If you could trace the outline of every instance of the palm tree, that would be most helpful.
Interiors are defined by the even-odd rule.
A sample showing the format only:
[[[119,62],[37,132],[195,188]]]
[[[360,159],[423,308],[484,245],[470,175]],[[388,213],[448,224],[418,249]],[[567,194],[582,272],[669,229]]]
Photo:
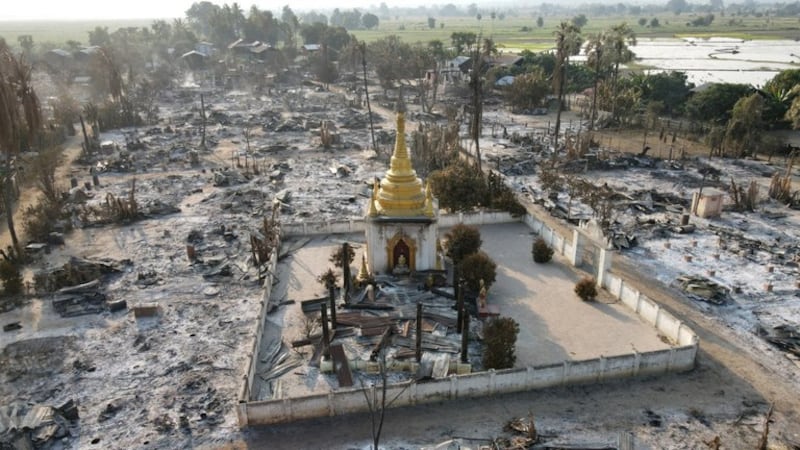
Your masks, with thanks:
[[[609,62],[613,64],[612,81],[612,118],[617,121],[616,100],[618,84],[619,65],[632,61],[635,55],[628,47],[636,45],[636,39],[634,31],[624,22],[613,27],[608,33]]]
[[[597,93],[601,76],[606,69],[608,64],[608,55],[606,51],[607,41],[607,37],[604,32],[600,32],[589,37],[586,48],[587,59],[587,63],[592,69],[594,74],[592,100],[590,116],[590,124],[589,129],[593,131],[597,113]]]
[[[553,79],[554,88],[556,92],[557,100],[557,113],[554,134],[554,148],[557,149],[560,126],[563,98],[567,75],[567,67],[569,63],[569,57],[579,53],[581,44],[580,27],[571,22],[562,21],[554,33],[556,37],[556,62]]]
[[[16,58],[4,40],[0,39],[0,150],[5,154],[0,183],[7,223],[13,246],[11,253],[5,258],[13,258],[21,256],[22,252],[13,219],[13,202],[12,197],[14,174],[14,157],[19,151],[23,143],[31,144],[42,127],[41,109],[38,97],[31,84],[31,73],[32,67],[26,63],[23,57]]]

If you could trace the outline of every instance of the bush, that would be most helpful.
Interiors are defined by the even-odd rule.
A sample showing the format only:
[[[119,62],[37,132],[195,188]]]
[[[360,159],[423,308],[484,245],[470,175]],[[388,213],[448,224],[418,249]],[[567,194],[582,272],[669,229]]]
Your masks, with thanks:
[[[485,369],[501,369],[512,368],[516,362],[515,347],[516,342],[519,331],[519,325],[513,318],[494,318],[485,325],[483,332],[484,336],[483,365]]]
[[[533,242],[532,249],[532,254],[533,260],[537,263],[545,263],[549,262],[552,258],[554,250],[548,246],[544,239],[540,237]]]
[[[487,291],[494,282],[496,278],[496,263],[484,252],[479,252],[468,255],[464,258],[459,265],[459,273],[464,279],[468,288],[476,293],[480,291],[480,281],[483,280]]]
[[[584,301],[592,301],[597,297],[596,279],[589,277],[585,277],[577,282],[574,289],[575,293]]]
[[[465,257],[471,254],[477,253],[480,248],[482,241],[479,230],[475,227],[462,224],[457,224],[446,234],[447,242],[447,256],[451,258],[455,264],[459,264]]]
[[[22,293],[23,279],[19,268],[14,264],[6,260],[2,260],[0,263],[0,279],[3,283],[4,294],[8,296],[17,295]]]

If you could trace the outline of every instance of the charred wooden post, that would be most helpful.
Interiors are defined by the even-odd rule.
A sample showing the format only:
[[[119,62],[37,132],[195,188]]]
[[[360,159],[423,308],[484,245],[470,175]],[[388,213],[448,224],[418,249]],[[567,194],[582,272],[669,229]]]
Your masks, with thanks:
[[[342,254],[343,276],[343,300],[347,303],[349,298],[351,287],[351,275],[349,258],[350,252],[349,244],[346,242],[342,244]]]
[[[452,283],[454,291],[454,295],[457,299],[459,295],[459,282],[460,276],[457,265],[453,265],[453,276]]]
[[[366,103],[368,111],[369,120],[370,124],[370,131],[373,150],[376,154],[380,154],[376,142],[373,120],[369,95],[367,73],[366,50],[366,43],[362,41],[360,45],[360,49],[362,58],[363,78],[365,94]]]
[[[382,335],[381,338],[373,349],[370,356],[370,361],[376,361],[382,350],[388,344],[391,334],[392,336],[392,332],[393,326],[387,326]]]
[[[463,324],[460,324],[462,328],[461,356],[461,363],[468,363],[468,352],[469,330],[469,324],[470,320],[469,315],[466,311],[462,311],[463,320]]]
[[[200,147],[206,149],[206,118],[205,109],[204,98],[203,94],[200,95],[201,105],[201,118],[202,122],[201,127],[201,140]]]
[[[331,328],[335,330],[337,328],[336,313],[335,287],[332,283],[328,286],[329,290],[329,297],[331,312],[330,317],[331,315]]]
[[[87,155],[91,155],[92,151],[91,144],[89,139],[87,133],[84,120],[82,116],[83,115],[79,115],[82,133],[84,140],[84,149]]]
[[[322,339],[323,351],[323,357],[327,359],[330,357],[330,334],[328,322],[327,317],[327,306],[324,302],[321,306],[321,318],[323,335]]]
[[[458,288],[456,292],[457,294],[457,332],[460,333],[462,332],[463,321],[464,311],[464,304],[463,291],[464,289],[463,282],[460,282],[457,284]]]
[[[417,303],[416,322],[416,335],[415,356],[417,363],[421,362],[422,328],[422,317],[423,307],[422,303]]]

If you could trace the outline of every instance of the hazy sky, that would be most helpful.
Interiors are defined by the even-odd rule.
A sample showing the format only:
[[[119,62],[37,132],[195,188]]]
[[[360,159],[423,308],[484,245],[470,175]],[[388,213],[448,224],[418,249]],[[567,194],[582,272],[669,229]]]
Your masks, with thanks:
[[[64,0],[4,0],[0,12],[0,20],[69,20],[84,19],[167,18],[182,17],[193,1],[187,0],[81,0],[74,1]],[[316,0],[289,0],[267,1],[239,1],[240,6],[246,11],[254,3],[260,8],[279,12],[286,3],[296,10],[319,8],[332,9],[336,7],[343,8],[362,7],[379,4],[381,0],[339,0],[329,3]],[[385,1],[389,6],[398,5],[411,6],[425,3],[425,0]],[[448,0],[441,3],[463,3],[467,0],[457,1]],[[213,3],[224,4],[226,1],[213,1]],[[234,2],[229,0],[229,4]]]

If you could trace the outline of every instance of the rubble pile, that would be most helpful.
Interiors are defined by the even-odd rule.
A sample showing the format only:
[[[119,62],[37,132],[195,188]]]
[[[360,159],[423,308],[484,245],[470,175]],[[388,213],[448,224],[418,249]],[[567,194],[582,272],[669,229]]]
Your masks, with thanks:
[[[23,404],[0,405],[0,446],[21,449],[42,448],[57,441],[76,435],[79,420],[78,405],[71,399],[58,407],[41,404],[35,404],[30,406]]]
[[[800,358],[800,328],[795,325],[784,324],[784,325],[775,326],[769,331],[760,328],[760,334],[768,341],[780,349],[793,355],[798,358]]]
[[[683,290],[690,298],[711,303],[717,305],[723,305],[728,301],[729,289],[718,284],[705,277],[689,275],[684,275],[676,279],[677,286]]]

